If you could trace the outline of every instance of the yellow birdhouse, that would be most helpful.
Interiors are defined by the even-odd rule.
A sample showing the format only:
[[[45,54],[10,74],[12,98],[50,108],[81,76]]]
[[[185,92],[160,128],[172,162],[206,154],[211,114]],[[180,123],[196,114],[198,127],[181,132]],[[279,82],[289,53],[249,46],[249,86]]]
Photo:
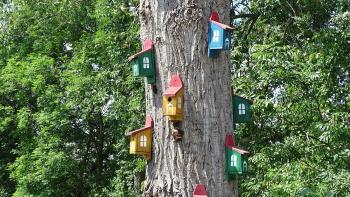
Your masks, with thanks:
[[[183,84],[179,75],[173,75],[171,79],[169,84],[169,88],[167,89],[163,95],[163,111],[164,115],[168,116],[170,120],[175,121],[183,120],[184,97]]]
[[[148,116],[146,119],[145,127],[128,133],[126,135],[131,137],[130,146],[130,151],[129,149],[130,154],[134,154],[143,155],[147,161],[151,158],[152,136],[152,131],[154,122],[151,116]]]

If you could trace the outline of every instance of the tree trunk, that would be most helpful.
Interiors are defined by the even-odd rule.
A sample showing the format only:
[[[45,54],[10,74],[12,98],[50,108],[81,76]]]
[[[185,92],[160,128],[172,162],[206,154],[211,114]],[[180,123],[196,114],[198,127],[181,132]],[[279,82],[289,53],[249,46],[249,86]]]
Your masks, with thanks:
[[[150,85],[146,85],[147,113],[152,115],[155,122],[153,135],[152,158],[148,162],[144,196],[178,196],[191,197],[195,186],[200,183],[205,185],[210,197],[219,197],[238,196],[235,183],[227,181],[225,170],[225,155],[224,144],[226,133],[233,131],[231,82],[229,59],[229,52],[223,52],[216,58],[207,58],[208,32],[208,22],[211,11],[218,11],[223,22],[229,24],[230,0],[140,0],[141,41],[150,38],[154,41],[157,72],[157,94],[153,93]],[[170,78],[175,74],[179,74],[184,84],[184,119],[179,126],[184,132],[182,141],[177,142],[173,139],[172,132],[173,125],[162,112],[162,94],[167,89]]]

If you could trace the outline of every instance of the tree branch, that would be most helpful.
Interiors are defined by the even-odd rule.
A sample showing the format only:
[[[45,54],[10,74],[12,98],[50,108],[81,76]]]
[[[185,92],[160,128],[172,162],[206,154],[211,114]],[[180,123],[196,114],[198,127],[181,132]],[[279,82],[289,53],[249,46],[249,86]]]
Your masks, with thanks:
[[[252,20],[248,28],[247,32],[244,36],[244,39],[245,41],[253,28],[260,15],[256,15],[253,19],[252,17]]]

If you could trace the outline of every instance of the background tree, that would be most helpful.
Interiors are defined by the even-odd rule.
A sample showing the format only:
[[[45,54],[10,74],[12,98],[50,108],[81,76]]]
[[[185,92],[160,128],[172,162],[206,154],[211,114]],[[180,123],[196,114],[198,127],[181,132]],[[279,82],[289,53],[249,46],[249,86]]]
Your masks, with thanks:
[[[349,141],[350,134],[349,121],[349,94],[350,90],[349,81],[349,43],[350,39],[349,28],[349,1],[267,1],[253,0],[251,1],[235,1],[234,6],[233,18],[238,18],[237,25],[235,49],[232,56],[234,80],[233,85],[237,92],[254,98],[254,124],[238,127],[238,136],[240,142],[254,151],[251,161],[253,169],[240,186],[243,196],[350,196],[349,166],[350,162]]]
[[[89,1],[53,1],[49,0],[31,1],[14,0],[1,2],[1,21],[0,76],[0,138],[1,142],[0,191],[4,195],[25,196],[29,195],[40,196],[62,196],[113,195],[120,196],[125,195],[136,196],[132,184],[134,172],[142,170],[143,163],[130,156],[127,151],[128,143],[124,136],[124,131],[143,122],[138,119],[144,111],[141,84],[131,78],[129,66],[125,58],[138,48],[138,24],[128,7],[132,1],[107,1],[103,0]],[[135,170],[134,166],[136,161],[141,166]]]

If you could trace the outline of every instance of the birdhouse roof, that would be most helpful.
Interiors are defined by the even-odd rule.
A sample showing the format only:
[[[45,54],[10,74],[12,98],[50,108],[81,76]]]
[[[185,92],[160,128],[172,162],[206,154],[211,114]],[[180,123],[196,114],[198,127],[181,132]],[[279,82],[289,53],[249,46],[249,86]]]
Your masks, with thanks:
[[[143,54],[151,50],[153,50],[153,43],[151,39],[146,39],[143,46],[143,50],[140,52],[133,55],[128,58],[129,62],[130,61]]]
[[[240,154],[249,154],[249,152],[245,150],[241,149],[237,147],[231,147],[232,150],[239,153]]]
[[[183,84],[179,75],[173,75],[169,83],[169,85],[168,90],[167,88],[163,95],[166,96],[174,96],[183,88]]]
[[[220,23],[220,21],[218,13],[214,11],[215,12],[212,12],[209,20],[210,22],[218,26],[223,29],[228,30],[233,30],[233,28],[227,25]]]
[[[234,138],[232,134],[227,134],[226,137],[225,143],[225,147],[226,147],[239,153],[240,154],[248,154],[249,152],[242,149],[239,149],[241,148],[235,146]]]
[[[197,184],[193,192],[193,197],[207,197],[207,195],[208,195],[204,185],[202,184]]]
[[[234,146],[235,145],[234,138],[232,134],[226,134],[225,144],[226,145],[224,146],[229,148]]]
[[[145,127],[140,129],[135,130],[126,134],[126,136],[131,136],[146,130],[149,129],[153,128],[153,123],[154,125],[153,119],[150,115],[148,116],[147,116],[146,120]]]
[[[253,104],[253,100],[248,98],[246,98],[236,94],[233,94],[234,97],[237,97],[242,99],[245,100],[251,104]]]

